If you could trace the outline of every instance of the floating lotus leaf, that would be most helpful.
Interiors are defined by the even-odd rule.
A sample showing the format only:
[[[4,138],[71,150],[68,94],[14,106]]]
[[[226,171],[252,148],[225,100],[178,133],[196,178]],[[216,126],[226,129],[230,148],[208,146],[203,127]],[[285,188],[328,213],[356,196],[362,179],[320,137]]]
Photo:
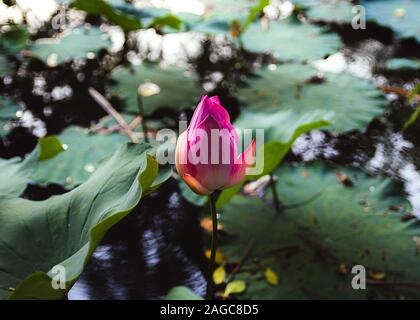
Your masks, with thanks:
[[[411,266],[419,264],[420,258],[413,236],[420,234],[420,225],[414,221],[405,222],[401,219],[404,213],[409,213],[410,207],[399,187],[387,178],[371,178],[361,171],[344,168],[330,168],[322,163],[298,166],[283,165],[278,172],[277,192],[285,208],[280,215],[270,205],[260,200],[236,196],[221,212],[221,222],[227,232],[233,236],[222,241],[221,251],[228,257],[228,261],[238,261],[248,247],[252,247],[240,272],[235,278],[245,280],[249,287],[240,297],[247,299],[355,299],[394,297],[418,298],[420,294],[419,290],[401,286],[393,287],[372,282],[380,272],[384,276],[383,283],[416,283],[420,281],[420,272]],[[366,269],[367,290],[354,290],[351,284],[354,276],[351,272],[354,265],[363,265]],[[263,275],[265,268],[271,268],[279,277],[279,286],[273,286],[266,281]]]
[[[238,27],[241,31],[245,31],[248,27],[255,19],[265,6],[269,4],[269,0],[242,0],[231,2],[222,1],[218,0],[214,1],[209,1],[205,0],[204,2],[206,6],[205,14],[203,19],[197,23],[190,24],[190,29],[193,31],[197,31],[212,35],[215,34],[226,33],[230,33],[233,22],[239,23]]]
[[[304,11],[305,15],[314,20],[319,20],[329,22],[347,23],[351,23],[352,19],[357,15],[352,12],[354,5],[350,1],[344,0],[294,0],[295,5],[299,5]]]
[[[279,21],[270,21],[268,30],[264,30],[260,22],[255,22],[250,25],[247,30],[242,36],[242,41],[245,49],[253,52],[264,53],[270,53],[282,60],[310,60],[319,59],[337,51],[342,45],[340,39],[336,34],[328,32],[328,28],[303,23],[292,17]]]
[[[40,59],[50,67],[54,67],[59,64],[68,62],[74,59],[89,59],[94,58],[96,53],[111,46],[111,42],[108,34],[104,33],[97,28],[93,27],[94,28],[77,28],[66,31],[57,38],[40,39],[34,42],[30,49],[32,55]]]
[[[197,23],[189,25],[189,30],[197,32],[201,32],[209,35],[224,34],[228,33],[230,30],[230,21],[214,18],[208,18],[210,19],[203,20]]]
[[[113,92],[125,101],[126,111],[134,113],[138,113],[137,98],[138,86],[146,84],[144,94],[142,98],[145,115],[150,115],[156,110],[162,107],[172,109],[179,111],[194,106],[203,92],[199,84],[195,74],[188,74],[185,69],[173,66],[169,66],[163,69],[156,64],[145,63],[140,65],[129,68],[125,67],[116,69],[112,74],[112,79],[116,81]],[[151,83],[152,96],[147,87],[147,83]]]
[[[384,1],[380,0],[364,0],[360,2],[366,9],[366,16],[368,20],[373,20],[380,24],[388,27],[392,29],[401,37],[413,37],[420,41],[420,27],[418,15],[420,11],[420,2],[415,0],[388,0]]]
[[[73,7],[86,12],[90,14],[99,15],[103,15],[106,17],[112,22],[120,26],[123,30],[127,32],[139,29],[142,27],[141,22],[138,18],[128,15],[114,7],[113,4],[118,5],[129,5],[122,1],[115,1],[93,0],[76,0],[71,3]]]
[[[9,159],[0,159],[0,197],[18,197],[22,194],[30,180],[30,178],[35,171],[37,166],[40,161],[47,160],[53,157],[62,151],[61,143],[55,136],[45,138],[41,138],[37,147],[23,160],[17,157]]]
[[[119,148],[121,144],[128,141],[127,137],[120,134],[88,134],[85,129],[78,127],[69,127],[58,136],[59,139],[64,146],[65,151],[50,159],[40,163],[31,177],[34,182],[40,184],[48,184],[52,183],[59,184],[67,188],[72,188],[86,181],[98,168],[101,161],[108,156],[112,154]]]
[[[238,89],[238,96],[246,107],[251,111],[261,114],[261,121],[265,113],[266,123],[274,124],[272,114],[280,110],[292,110],[298,113],[304,114],[308,112],[329,112],[334,114],[331,120],[333,124],[332,129],[337,132],[343,132],[351,130],[364,130],[371,120],[384,112],[387,102],[383,94],[369,81],[357,78],[348,74],[325,73],[322,79],[317,78],[319,72],[308,66],[297,64],[277,65],[274,70],[267,68],[262,68],[256,72],[256,77],[249,79],[247,86]],[[279,121],[278,126],[280,131],[281,124]]]

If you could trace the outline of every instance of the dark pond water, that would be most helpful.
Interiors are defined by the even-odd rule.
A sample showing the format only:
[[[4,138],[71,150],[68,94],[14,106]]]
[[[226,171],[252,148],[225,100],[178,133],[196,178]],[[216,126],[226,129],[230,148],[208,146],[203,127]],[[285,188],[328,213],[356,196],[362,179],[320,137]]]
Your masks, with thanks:
[[[142,201],[141,205],[123,221],[111,230],[97,249],[86,270],[68,295],[68,299],[157,299],[165,295],[170,288],[177,285],[187,285],[201,295],[205,290],[205,271],[207,266],[203,251],[204,236],[199,225],[200,209],[186,202],[181,196],[176,181],[171,181]],[[74,124],[87,127],[106,114],[90,98],[86,88],[93,86],[103,92],[108,80],[105,75],[93,72],[107,63],[107,57],[103,54],[83,65],[77,66],[69,64],[51,69],[34,62],[21,64],[16,76],[0,83],[0,93],[20,96],[33,117],[25,123],[21,123],[6,137],[0,140],[0,157],[23,156],[35,147],[38,135],[59,133],[66,127]],[[414,109],[395,94],[387,94],[391,106],[384,116],[372,122],[365,133],[352,132],[338,136],[321,131],[317,131],[298,139],[286,161],[308,161],[316,159],[325,159],[333,163],[362,167],[372,173],[385,174],[404,184],[416,211],[420,213],[420,154],[415,145],[420,145],[420,124],[415,125],[402,134],[400,129]],[[389,29],[371,25],[364,31],[356,32],[348,27],[333,26],[347,46],[339,54],[346,59],[347,67],[354,72],[373,79],[376,84],[391,86],[408,85],[420,77],[419,70],[407,72],[384,72],[384,62],[389,57],[420,56],[420,46],[414,40],[397,41]],[[270,63],[269,58],[232,49],[232,57],[215,63],[210,63],[210,56],[215,47],[211,41],[206,41],[202,55],[192,62],[204,82],[212,72],[218,71],[225,75],[226,80],[216,85],[212,93],[220,96],[234,119],[240,108],[238,101],[229,94],[232,84],[239,82],[242,75],[251,72],[252,63]],[[65,192],[60,186],[54,185],[43,187],[30,185],[23,196],[32,199],[42,199]],[[63,97],[57,100],[49,99],[37,94],[37,90],[52,92],[57,86],[61,88]],[[47,31],[41,29],[39,36],[44,35]],[[73,94],[65,95],[70,87]],[[119,106],[119,101],[112,101],[115,106]],[[154,117],[162,117],[161,112]]]

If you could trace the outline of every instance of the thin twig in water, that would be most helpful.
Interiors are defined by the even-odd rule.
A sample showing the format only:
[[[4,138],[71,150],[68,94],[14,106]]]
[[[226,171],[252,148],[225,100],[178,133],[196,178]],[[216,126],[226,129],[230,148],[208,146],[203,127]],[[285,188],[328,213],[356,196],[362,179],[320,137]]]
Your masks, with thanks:
[[[255,242],[254,239],[251,239],[248,244],[244,250],[242,255],[238,263],[229,275],[226,280],[227,284],[228,283],[232,280],[236,273],[238,273],[243,265],[246,259],[253,247]]]
[[[129,126],[118,112],[110,103],[105,97],[96,90],[94,88],[90,87],[89,89],[89,93],[92,97],[108,114],[112,116],[121,127],[124,133],[130,138],[133,143],[138,143],[139,141],[137,137],[130,128]]]
[[[410,95],[410,91],[403,88],[398,87],[386,86],[380,86],[380,89],[386,93],[394,93],[398,95],[407,97]]]
[[[299,207],[304,205],[307,204],[312,201],[319,196],[322,192],[320,192],[322,191],[318,192],[314,195],[307,199],[302,201],[302,202],[295,203],[288,205],[283,205],[283,209],[291,209]]]
[[[143,120],[142,116],[136,116],[131,122],[129,125],[130,129],[133,130],[139,125],[141,124]]]
[[[380,89],[386,93],[394,93],[398,95],[406,97],[410,97],[412,93],[410,92],[412,91],[403,88],[390,86],[380,86]],[[419,98],[420,96],[420,95],[416,95],[413,97]]]

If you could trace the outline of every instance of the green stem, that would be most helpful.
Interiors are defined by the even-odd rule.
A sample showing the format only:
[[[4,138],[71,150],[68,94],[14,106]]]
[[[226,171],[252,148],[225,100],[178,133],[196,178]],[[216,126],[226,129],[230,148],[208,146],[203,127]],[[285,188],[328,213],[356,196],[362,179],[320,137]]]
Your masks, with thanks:
[[[270,185],[273,197],[274,206],[277,213],[281,214],[283,210],[283,206],[278,197],[275,180],[272,174],[270,174]]]
[[[214,192],[209,195],[210,208],[212,219],[212,230],[211,249],[211,253],[209,265],[208,276],[207,290],[206,299],[209,300],[214,300],[214,294],[213,275],[215,263],[216,254],[217,246],[217,235],[218,225],[216,207],[216,196]]]
[[[138,92],[137,96],[137,100],[138,108],[139,113],[142,118],[142,123],[141,121],[142,126],[142,130],[144,135],[145,142],[147,142],[148,144],[149,140],[147,134],[147,129],[145,117],[144,113],[144,109],[141,95]]]

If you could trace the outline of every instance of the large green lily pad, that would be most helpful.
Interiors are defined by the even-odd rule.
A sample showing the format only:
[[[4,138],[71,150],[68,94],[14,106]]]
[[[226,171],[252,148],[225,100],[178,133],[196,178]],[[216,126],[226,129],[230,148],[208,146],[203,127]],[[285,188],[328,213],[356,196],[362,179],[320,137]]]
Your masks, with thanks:
[[[60,142],[56,137],[52,136],[51,137],[41,138],[36,148],[23,160],[17,157],[9,159],[0,159],[0,197],[19,197],[25,189],[30,180],[30,176],[32,176],[36,169],[40,161],[45,161],[55,156],[63,150]]]
[[[24,161],[17,157],[6,160],[0,158],[0,197],[16,197],[20,195],[25,189],[28,182],[28,177],[32,172],[32,163],[35,158],[31,157]]]
[[[147,155],[148,145],[140,145],[126,144],[100,166],[88,181],[72,191],[59,196],[52,197],[44,201],[31,201],[19,198],[0,198],[0,279],[0,298],[25,299],[61,299],[81,274],[94,250],[108,230],[115,224],[131,212],[152,184],[158,172],[158,164],[151,156]],[[51,281],[54,276],[54,268],[58,265],[65,268],[65,290],[53,289]]]
[[[420,26],[418,16],[420,9],[420,2],[416,0],[388,0],[384,1],[380,0],[365,0],[360,3],[366,8],[366,16],[368,20],[373,20],[380,24],[388,27],[396,31],[397,35],[404,37],[413,37],[420,41]]]
[[[56,38],[40,39],[34,42],[30,49],[33,56],[40,59],[49,66],[52,67],[62,63],[68,62],[74,59],[81,59],[94,58],[96,53],[103,49],[106,49],[112,45],[108,34],[104,33],[98,28],[94,27],[90,28],[81,28],[76,28],[65,32]]]
[[[40,162],[35,171],[31,177],[34,182],[40,184],[48,184],[52,183],[59,184],[67,188],[72,188],[86,181],[98,168],[101,161],[108,156],[114,153],[123,143],[128,141],[127,137],[120,134],[88,134],[84,128],[72,126],[63,131],[58,137],[61,142],[64,146],[65,151],[50,159]]]
[[[264,30],[260,22],[254,22],[248,27],[247,31],[242,34],[244,48],[252,52],[265,53],[270,53],[282,60],[294,60],[298,61],[319,59],[337,51],[342,45],[340,39],[336,34],[328,32],[327,28],[303,23],[292,17],[279,21],[270,21],[268,30]]]
[[[299,166],[282,166],[278,173],[277,192],[286,209],[280,214],[261,200],[237,196],[227,206],[222,209],[221,222],[226,230],[234,236],[224,240],[220,248],[229,261],[238,261],[248,246],[252,248],[237,278],[247,280],[247,291],[240,297],[251,299],[348,299],[394,297],[419,298],[420,291],[402,286],[393,286],[392,283],[419,283],[420,273],[414,266],[419,263],[420,257],[413,237],[420,234],[420,226],[414,221],[402,222],[402,213],[408,213],[410,207],[404,195],[392,181],[386,178],[371,178],[361,171],[343,168],[332,169],[321,162],[309,165]],[[354,290],[351,285],[353,275],[350,271],[354,265],[363,265],[367,271],[367,290]],[[263,276],[265,268],[271,268],[279,276],[279,286],[274,286],[268,283]],[[382,282],[383,285],[373,284],[371,280]]]
[[[200,98],[203,91],[198,82],[196,74],[188,75],[185,69],[174,66],[169,66],[164,69],[155,64],[145,63],[140,65],[129,68],[118,68],[112,73],[112,77],[117,83],[114,88],[113,93],[121,98],[125,100],[126,111],[134,113],[138,113],[137,98],[138,86],[147,83],[152,83],[158,86],[159,93],[149,96],[142,96],[144,111],[148,116],[161,107],[169,108],[178,111],[194,106]]]
[[[344,0],[293,0],[293,2],[301,7],[304,11],[305,15],[314,20],[326,21],[327,22],[346,23],[350,23],[355,15],[352,11],[354,4],[350,3],[350,1]]]
[[[319,110],[323,112],[334,112],[332,129],[337,132],[343,132],[351,130],[363,130],[372,119],[382,114],[387,104],[385,97],[375,86],[368,81],[354,77],[348,74],[325,73],[321,83],[316,77],[319,73],[314,69],[308,66],[296,64],[279,65],[273,70],[269,68],[262,68],[256,72],[256,77],[249,80],[247,87],[238,88],[238,95],[243,103],[251,111],[265,114],[267,124],[273,122],[272,113],[281,110],[291,110],[302,114]],[[278,126],[283,125],[278,122]]]

